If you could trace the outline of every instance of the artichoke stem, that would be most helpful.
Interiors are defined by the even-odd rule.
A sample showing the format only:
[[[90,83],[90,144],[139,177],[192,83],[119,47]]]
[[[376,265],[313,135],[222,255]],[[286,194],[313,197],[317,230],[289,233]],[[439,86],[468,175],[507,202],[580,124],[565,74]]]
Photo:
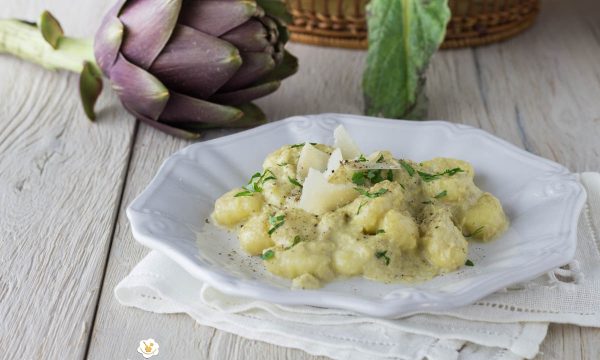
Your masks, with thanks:
[[[78,73],[82,72],[85,63],[88,62],[95,65],[96,63],[93,51],[93,42],[89,39],[80,39],[65,37],[61,37],[58,41],[57,49],[54,49],[44,38],[40,30],[37,26],[18,20],[11,19],[7,20],[0,20],[0,53],[8,53],[27,61],[35,63],[51,70],[56,70],[63,69]]]

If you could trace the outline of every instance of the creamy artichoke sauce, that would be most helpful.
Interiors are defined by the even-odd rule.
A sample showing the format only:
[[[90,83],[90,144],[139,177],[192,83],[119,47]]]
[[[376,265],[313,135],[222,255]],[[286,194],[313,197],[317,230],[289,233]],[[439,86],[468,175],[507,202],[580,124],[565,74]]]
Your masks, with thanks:
[[[459,159],[437,158],[420,163],[405,159],[394,158],[389,151],[379,151],[367,156],[360,154],[358,148],[342,129],[341,139],[336,139],[338,150],[323,144],[306,143],[285,146],[268,155],[263,164],[263,170],[255,174],[246,186],[229,191],[216,201],[213,219],[217,225],[236,231],[242,249],[250,255],[261,256],[266,269],[272,273],[291,280],[294,288],[317,288],[337,277],[360,276],[382,282],[419,282],[473,263],[468,258],[468,244],[470,240],[487,241],[496,237],[506,229],[508,222],[500,203],[494,196],[479,189],[473,182],[474,172],[470,164]]]

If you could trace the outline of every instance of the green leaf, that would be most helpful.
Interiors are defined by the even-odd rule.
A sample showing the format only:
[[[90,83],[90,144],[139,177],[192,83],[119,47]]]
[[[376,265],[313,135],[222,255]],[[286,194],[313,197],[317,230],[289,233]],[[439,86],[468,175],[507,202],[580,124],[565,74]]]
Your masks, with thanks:
[[[273,250],[266,250],[261,256],[262,259],[264,260],[268,260],[274,257],[275,254]]]
[[[415,173],[416,172],[414,168],[408,163],[403,160],[400,160],[400,165],[406,170],[409,175],[410,176],[412,177]]]
[[[303,188],[303,185],[296,179],[289,176],[288,175],[288,179],[292,184],[301,188]]]
[[[438,179],[446,175],[447,176],[452,176],[458,173],[465,172],[465,171],[460,168],[456,167],[458,168],[448,169],[444,170],[443,172],[439,172],[434,174],[430,174],[425,172],[419,171],[417,171],[418,174],[424,182],[430,182]]]
[[[471,260],[467,259],[465,263],[466,266],[474,266],[474,264]]]
[[[485,227],[486,226],[480,226],[480,227],[475,230],[475,231],[470,234],[464,237],[468,238],[475,237],[477,235],[482,232]]]
[[[431,57],[436,51],[444,38],[447,24],[450,18],[450,11],[447,4],[448,0],[371,0],[367,8],[368,34],[369,49],[367,56],[367,64],[363,77],[363,87],[366,109],[366,114],[390,118],[404,118],[415,119],[422,118],[426,115],[425,73]]]
[[[447,196],[447,190],[444,190],[442,191],[433,197],[436,199],[439,199],[444,197]]]
[[[280,227],[285,223],[285,215],[280,215],[278,216],[272,215],[270,216],[269,217],[269,224],[271,224],[271,228],[268,230],[268,234],[271,235]]]
[[[384,194],[388,192],[388,189],[382,188],[375,192],[371,193],[366,190],[358,188],[355,188],[356,191],[360,193],[360,194],[369,198],[375,198],[379,197]]]
[[[256,3],[264,10],[266,14],[270,16],[280,20],[288,24],[292,22],[292,16],[287,10],[285,2],[281,0],[256,0]]]
[[[39,27],[43,37],[54,49],[58,49],[60,39],[64,36],[64,32],[60,24],[56,18],[48,11],[44,11],[40,17]]]
[[[234,197],[248,196],[252,196],[256,193],[262,192],[264,184],[268,181],[272,180],[276,180],[276,178],[272,172],[267,169],[262,174],[258,172],[253,175],[247,184],[242,187],[245,190],[235,194]]]
[[[387,176],[386,179],[391,182],[392,181],[394,180],[394,175],[392,170],[388,170]]]
[[[355,172],[352,177],[352,182],[357,185],[361,186],[364,185],[366,180],[364,172]]]
[[[299,235],[296,235],[293,240],[292,244],[285,248],[285,250],[288,250],[292,248],[303,240],[302,239]]]
[[[361,202],[357,210],[356,214],[357,216],[360,212],[363,206],[367,204],[368,202],[369,201],[365,201]]]
[[[390,259],[387,255],[387,251],[377,251],[375,254],[375,255],[377,259],[381,259],[383,258],[386,265],[386,266],[389,265],[390,261]]]
[[[90,62],[85,62],[82,71],[80,75],[79,84],[80,96],[84,110],[89,120],[94,121],[96,117],[95,114],[94,109],[96,102],[102,91],[103,87],[102,74],[99,68],[94,64]]]

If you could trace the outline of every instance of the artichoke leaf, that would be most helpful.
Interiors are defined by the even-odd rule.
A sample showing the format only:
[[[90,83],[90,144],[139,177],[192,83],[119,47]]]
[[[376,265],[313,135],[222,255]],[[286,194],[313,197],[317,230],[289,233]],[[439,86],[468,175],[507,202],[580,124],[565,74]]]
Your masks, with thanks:
[[[177,127],[192,132],[200,132],[206,130],[217,128],[248,128],[261,125],[267,122],[266,116],[259,107],[252,103],[245,103],[236,107],[244,114],[241,118],[237,120],[223,124],[215,124],[194,122],[194,123],[189,122],[185,123],[177,124]]]
[[[363,77],[363,87],[366,114],[390,118],[418,119],[426,116],[425,73],[431,57],[444,39],[447,22],[450,18],[450,11],[446,0],[372,0],[368,6],[368,36],[369,46],[366,68]]]
[[[203,1],[185,1],[183,7],[180,18],[180,23],[191,27],[207,34],[218,37],[243,24],[253,17],[261,15],[262,11],[259,11],[256,2],[245,0],[232,0],[228,1],[218,0],[207,0]]]
[[[129,111],[142,117],[154,120],[158,119],[167,104],[170,95],[168,89],[154,76],[145,70],[131,63],[120,54],[111,70],[111,77],[112,87],[119,96],[122,103]]]
[[[44,39],[55,49],[58,49],[60,39],[64,36],[64,32],[60,24],[56,18],[48,11],[44,11],[41,15],[39,25],[40,30]]]
[[[102,91],[103,85],[102,75],[97,65],[90,62],[85,62],[80,77],[79,85],[80,95],[84,111],[89,120],[94,121],[95,119],[95,114],[94,109],[96,102]]]
[[[246,103],[269,94],[277,90],[281,86],[281,81],[277,80],[266,83],[262,83],[243,89],[229,92],[217,93],[208,100],[228,105],[237,105]]]
[[[241,52],[242,61],[242,65],[231,79],[218,90],[222,92],[234,91],[249,86],[265,77],[269,73],[275,69],[276,65],[271,55],[267,53],[257,52],[249,52],[245,53]]]
[[[169,41],[177,23],[177,20],[181,11],[182,0],[146,0],[142,1],[130,1],[126,2],[122,9],[119,18],[127,30],[122,44],[121,51],[129,61],[145,69],[149,69]]]
[[[239,109],[243,111],[244,115],[240,120],[230,123],[225,126],[229,127],[241,128],[258,126],[267,122],[266,116],[262,110],[256,105],[252,103],[248,103],[237,106]]]
[[[295,74],[298,70],[298,59],[293,55],[287,51],[284,51],[284,56],[282,62],[270,73],[261,79],[261,83],[265,83],[277,80],[282,80]]]
[[[160,116],[160,121],[166,123],[176,126],[183,123],[193,123],[212,124],[216,126],[223,126],[240,119],[245,115],[241,110],[230,106],[222,105],[184,95],[171,91],[169,100],[164,110]]]
[[[123,25],[117,17],[107,15],[102,22],[94,40],[94,53],[96,61],[106,76],[110,77],[110,69],[115,62],[118,56],[120,47],[122,43],[123,37],[125,31]]]
[[[196,140],[202,136],[201,132],[198,131],[188,130],[171,126],[163,123],[142,117],[138,117],[137,119],[143,122],[148,125],[168,134],[181,138],[189,140]]]
[[[228,42],[183,25],[177,25],[172,37],[162,53],[157,58],[150,68],[150,72],[163,82],[167,87],[178,92],[205,99],[216,92],[236,74],[242,65],[243,61],[237,48]]]
[[[222,39],[234,45],[241,51],[249,52],[247,51],[257,52],[266,50],[272,48],[272,45],[269,40],[269,35],[270,35],[264,25],[259,21],[254,19],[250,19],[245,23],[237,27],[220,37]]]

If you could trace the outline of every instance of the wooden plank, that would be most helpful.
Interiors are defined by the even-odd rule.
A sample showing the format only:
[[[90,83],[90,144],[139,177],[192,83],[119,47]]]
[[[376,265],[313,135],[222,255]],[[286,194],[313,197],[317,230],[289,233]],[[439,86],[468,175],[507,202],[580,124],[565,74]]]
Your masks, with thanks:
[[[132,237],[129,223],[126,218],[124,209],[143,189],[154,175],[163,161],[171,154],[189,143],[158,132],[151,128],[141,124],[133,153],[131,165],[120,211],[99,306],[88,355],[88,359],[106,359],[129,358],[134,359],[140,356],[136,351],[140,340],[151,337],[157,340],[161,347],[161,356],[171,359],[259,359],[277,359],[287,357],[300,359],[309,358],[304,352],[269,345],[265,343],[243,339],[236,336],[197,324],[190,318],[185,315],[159,315],[121,306],[114,299],[113,290],[117,283],[147,254],[148,250],[137,243]]]
[[[592,0],[570,3],[554,0],[544,2],[544,10],[537,25],[519,38],[500,44],[482,48],[440,52],[434,59],[428,75],[428,92],[431,100],[429,118],[450,120],[478,126],[531,151],[560,162],[577,171],[600,168],[598,136],[600,116],[600,104],[597,100],[600,50],[597,23],[589,24],[600,9],[598,4]],[[147,252],[132,239],[123,209],[144,187],[167,156],[186,144],[141,125],[138,135],[103,289],[89,353],[91,359],[135,357],[138,340],[153,335],[161,344],[161,354],[167,354],[168,358],[241,359],[315,358],[297,350],[287,349],[241,338],[195,324],[190,318],[179,315],[156,315],[118,305],[113,297],[112,291],[116,285]],[[360,70],[364,63],[364,53],[348,50],[317,48],[293,44],[290,49],[302,60],[299,75],[285,82],[280,91],[259,102],[273,120],[296,114],[327,112],[361,113],[362,99],[360,92]],[[539,359],[557,359],[570,358],[597,359],[600,330],[570,326],[553,325],[542,349],[544,355]]]
[[[85,353],[95,311],[109,243],[118,206],[135,123],[117,104],[115,97],[110,93],[102,97],[99,106],[102,115],[97,124],[92,124],[85,117],[78,100],[78,76],[74,74],[54,73],[0,54],[0,193],[0,359],[81,359]],[[0,17],[14,17],[35,20],[44,8],[48,8],[63,20],[64,29],[70,34],[81,36],[90,35],[99,22],[98,14],[104,12],[110,0],[49,1],[8,1],[0,9]]]

